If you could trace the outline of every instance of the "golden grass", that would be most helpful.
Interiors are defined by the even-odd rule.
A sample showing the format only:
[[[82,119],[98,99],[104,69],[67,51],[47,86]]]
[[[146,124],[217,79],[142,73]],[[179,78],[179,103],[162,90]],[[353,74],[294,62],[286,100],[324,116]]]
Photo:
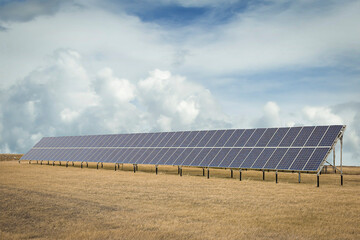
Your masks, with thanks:
[[[134,174],[130,165],[125,166],[121,171],[94,169],[94,163],[89,168],[65,167],[21,163],[13,162],[0,162],[0,239],[163,239],[351,239],[360,239],[360,175],[344,175],[344,186],[340,187],[340,176],[335,174],[324,174],[320,176],[320,188],[316,188],[316,174],[302,174],[302,184],[297,183],[297,173],[279,173],[279,183],[275,184],[274,172],[266,173],[266,180],[262,182],[262,173],[254,171],[243,171],[243,182],[238,181],[238,171],[234,172],[235,179],[230,179],[230,170],[212,169],[210,180],[202,176],[202,169],[194,168],[184,168],[183,177],[178,176],[176,167],[160,166],[158,175],[154,174],[155,166],[139,166],[139,171]],[[114,164],[107,164],[104,169],[113,169]]]
[[[0,161],[7,161],[18,160],[24,155],[22,154],[0,154]]]

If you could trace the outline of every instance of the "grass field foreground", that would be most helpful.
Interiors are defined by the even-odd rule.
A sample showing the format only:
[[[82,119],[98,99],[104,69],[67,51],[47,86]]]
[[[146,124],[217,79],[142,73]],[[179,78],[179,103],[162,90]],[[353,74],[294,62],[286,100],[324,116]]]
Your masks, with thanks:
[[[234,179],[230,179],[230,170],[211,170],[211,176],[209,180],[202,176],[202,169],[192,168],[184,168],[183,177],[178,176],[176,167],[160,166],[158,176],[154,172],[154,166],[139,166],[140,171],[133,173],[130,165],[119,171],[112,170],[114,165],[105,165],[103,169],[96,170],[94,163],[88,168],[71,167],[21,163],[8,161],[0,163],[0,239],[22,239],[26,238],[43,239],[267,239],[271,238],[282,239],[360,239],[360,181],[359,168],[343,168],[352,175],[344,175],[344,186],[340,186],[340,175],[324,174],[320,176],[320,188],[316,188],[316,174],[302,174],[302,183],[297,183],[297,173],[279,173],[279,183],[275,184],[274,172],[266,173],[266,179],[262,182],[262,173],[254,171],[243,171],[243,181],[239,182],[237,170],[234,174]]]

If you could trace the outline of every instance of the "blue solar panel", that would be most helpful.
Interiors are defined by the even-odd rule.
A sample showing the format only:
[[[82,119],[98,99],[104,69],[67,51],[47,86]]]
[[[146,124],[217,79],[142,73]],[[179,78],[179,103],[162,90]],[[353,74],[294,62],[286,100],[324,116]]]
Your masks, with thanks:
[[[214,147],[221,137],[225,132],[225,130],[218,130],[211,138],[207,144],[204,146],[209,147]]]
[[[174,142],[173,147],[180,147],[180,146],[185,139],[189,136],[191,132],[187,131],[189,132],[183,132],[179,138]]]
[[[303,170],[310,171],[317,171],[320,165],[326,156],[326,155],[330,149],[331,148],[316,148],[314,152],[309,160]]]
[[[243,148],[240,152],[234,159],[231,163],[229,167],[232,168],[239,168],[243,162],[250,152],[251,152],[252,148]]]
[[[289,148],[289,149],[278,165],[276,169],[287,170],[291,165],[297,156],[301,149],[302,148]]]
[[[320,142],[320,141],[323,137],[328,128],[328,126],[317,126],[306,143],[305,146],[317,146]]]
[[[301,130],[303,128],[299,127],[293,127],[295,128],[290,128],[289,130],[281,142],[279,146],[283,147],[287,147],[291,146],[294,140],[297,136]]]
[[[165,145],[165,147],[172,147],[177,140],[179,138],[180,138],[183,132],[176,132]]]
[[[256,130],[254,129],[247,129],[238,140],[235,144],[234,146],[237,147],[241,147],[245,146],[246,143],[254,132]]]
[[[165,165],[165,163],[169,160],[170,156],[172,156],[175,152],[178,149],[176,148],[165,148],[161,150],[161,151],[157,157],[159,159],[157,163],[155,164],[160,165]]]
[[[241,150],[241,148],[231,148],[230,152],[228,154],[222,161],[218,166],[219,167],[229,167],[230,165]]]
[[[260,155],[258,158],[251,167],[252,168],[257,169],[261,169],[270,158],[274,152],[275,150],[275,148],[266,148]]]
[[[304,146],[304,145],[308,139],[315,128],[316,127],[303,127],[302,129],[295,140],[292,145],[292,147],[300,147]]]
[[[259,140],[262,136],[266,130],[267,129],[261,128],[260,129],[256,129],[250,138],[246,143],[245,146],[248,147],[254,147]]]
[[[279,128],[274,135],[270,141],[267,145],[269,147],[275,147],[279,146],[280,143],[283,139],[289,130],[291,128]]]
[[[325,135],[318,146],[332,146],[332,145],[339,134],[343,126],[330,126]]]
[[[192,141],[188,146],[189,147],[196,147],[201,140],[206,134],[208,132],[204,131],[199,131],[198,133]]]
[[[212,155],[214,155],[210,153],[208,157],[209,158],[211,162],[210,161],[209,167],[216,167],[220,165],[220,164],[225,158],[229,153],[231,149],[232,148],[222,148],[215,156],[211,158]]]
[[[149,155],[149,157],[143,162],[146,164],[156,164],[159,160],[158,156],[160,153],[162,149],[163,148],[155,148]]]
[[[212,137],[216,132],[217,131],[207,131],[205,135],[200,141],[197,146],[198,147],[205,147],[208,142],[209,142]]]
[[[162,137],[163,136],[162,133],[155,133],[152,142],[148,143],[150,144],[149,147],[155,147],[159,144]]]
[[[224,147],[231,147],[235,146],[236,143],[243,134],[246,131],[243,129],[238,129],[234,131],[234,132],[229,139],[225,144]]]
[[[266,147],[269,142],[272,138],[277,130],[277,128],[268,128],[264,133],[257,143],[256,146],[257,147]]]
[[[212,149],[210,148],[202,148],[204,149],[200,149],[200,151],[193,159],[189,164],[184,164],[184,163],[181,165],[194,166],[200,166],[201,163],[204,162],[204,165],[202,166],[207,166],[206,162],[208,161],[207,155],[211,152]]]
[[[193,149],[194,148],[186,148],[185,150],[184,148],[182,152],[176,152],[179,154],[177,158],[174,157],[175,160],[174,160],[172,164],[175,165],[182,165],[183,161],[187,158],[188,155],[190,155]]]
[[[169,150],[164,156],[163,158],[166,159],[166,162],[164,162],[164,165],[177,165],[173,163],[175,163],[175,162],[183,151],[185,150],[181,148],[177,148],[175,149],[169,149]],[[174,152],[170,151],[171,150],[175,150]],[[181,161],[182,163],[182,160]]]
[[[191,152],[184,160],[181,164],[178,165],[189,166],[190,166],[190,164],[194,161],[195,157],[199,154],[202,149],[203,148],[193,148]]]
[[[315,149],[313,148],[303,148],[300,152],[295,160],[292,164],[289,169],[292,170],[302,170],[305,165],[309,159],[311,155]]]
[[[158,143],[158,147],[164,147],[167,142],[175,135],[175,132],[167,132],[169,133],[165,133],[161,136],[163,136],[159,144]]]
[[[277,148],[265,165],[263,168],[266,169],[276,169],[277,166],[281,160],[284,156],[288,149],[289,148]]]
[[[187,147],[193,140],[199,132],[197,131],[193,131],[189,132],[189,133],[184,140],[180,145],[180,147]]]
[[[243,168],[251,168],[252,165],[256,160],[264,149],[265,148],[253,148],[249,155],[247,157],[244,161],[240,167]]]
[[[233,130],[225,130],[225,131],[222,136],[218,139],[218,141],[215,145],[215,147],[223,147],[227,141],[228,141],[235,131],[236,130],[231,129]]]

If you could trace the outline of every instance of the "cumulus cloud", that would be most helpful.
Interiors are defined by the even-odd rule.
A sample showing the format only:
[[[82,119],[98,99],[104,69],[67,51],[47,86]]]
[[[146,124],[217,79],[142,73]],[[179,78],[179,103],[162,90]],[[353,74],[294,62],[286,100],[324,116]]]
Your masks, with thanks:
[[[263,116],[258,120],[257,125],[259,127],[276,127],[280,126],[280,108],[276,102],[270,101],[266,103],[263,108]]]
[[[180,76],[173,76],[170,72],[157,69],[150,72],[148,77],[139,81],[120,78],[116,76],[111,68],[106,67],[98,70],[96,75],[92,76],[82,62],[82,56],[75,50],[63,49],[55,52],[47,65],[39,67],[21,81],[11,87],[3,94],[0,115],[1,136],[0,143],[0,148],[7,151],[16,152],[24,152],[43,136],[115,133],[149,131],[214,128],[230,126],[226,116],[216,102],[209,90]]]

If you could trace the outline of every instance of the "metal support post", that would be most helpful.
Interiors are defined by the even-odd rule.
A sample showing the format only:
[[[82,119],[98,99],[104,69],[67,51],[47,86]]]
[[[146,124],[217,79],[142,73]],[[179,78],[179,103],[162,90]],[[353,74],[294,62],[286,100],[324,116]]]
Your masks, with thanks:
[[[334,145],[333,152],[333,170],[335,174],[336,172],[336,167],[335,169],[336,163],[335,158],[336,160],[335,155],[335,147]]]
[[[239,180],[242,181],[242,171],[243,170],[239,169]]]
[[[301,181],[301,173],[299,171],[298,176],[298,183],[302,182]]]
[[[103,163],[101,161],[101,168],[103,168]]]
[[[317,187],[319,187],[319,174],[317,174]]]
[[[229,169],[231,170],[231,178],[233,178],[233,169]]]
[[[41,166],[43,161],[41,159],[40,164]]]
[[[118,162],[117,165],[118,171],[120,168],[120,164]]]
[[[74,166],[74,162],[72,162],[72,166]]]
[[[81,168],[83,168],[83,162],[81,162]]]
[[[276,171],[275,178],[277,184],[278,182],[278,171]]]
[[[263,182],[265,179],[265,171],[263,169]]]
[[[210,176],[210,172],[208,167],[207,169],[207,176],[208,180]]]
[[[55,162],[54,160],[52,166],[55,166]]]
[[[343,184],[343,176],[342,161],[342,156],[343,142],[343,137],[341,137],[340,140],[341,147],[340,152],[340,164],[341,178],[341,187]]]
[[[114,168],[115,172],[117,169],[116,168],[116,164],[115,164]]]
[[[68,166],[68,161],[66,161],[66,169]]]
[[[59,165],[62,166],[61,163],[61,161],[59,161]]]
[[[205,168],[202,168],[203,172],[203,176],[205,176]]]
[[[138,166],[139,165],[135,164],[136,168],[136,171],[138,171]]]
[[[180,167],[178,165],[178,176],[180,173]]]
[[[38,160],[36,162],[38,165]]]
[[[99,161],[97,164],[97,170],[99,167]]]
[[[136,171],[136,165],[134,163],[133,168],[134,174]]]
[[[155,170],[157,176],[158,173],[158,167],[159,166],[155,165]]]
[[[31,160],[29,160],[29,164],[31,164]]]
[[[88,169],[88,162],[86,162],[86,166]]]
[[[49,165],[49,161],[48,159],[47,165]]]
[[[182,176],[182,166],[180,169],[180,176]]]

